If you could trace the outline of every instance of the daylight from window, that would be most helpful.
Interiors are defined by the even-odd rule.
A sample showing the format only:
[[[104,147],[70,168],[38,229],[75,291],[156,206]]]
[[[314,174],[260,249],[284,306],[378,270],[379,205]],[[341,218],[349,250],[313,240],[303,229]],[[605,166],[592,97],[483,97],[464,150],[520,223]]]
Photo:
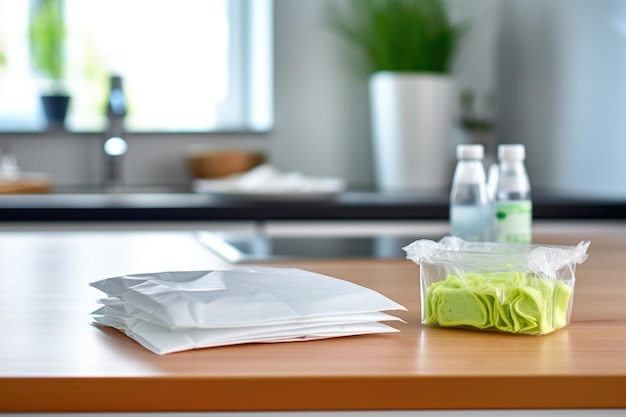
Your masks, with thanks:
[[[247,7],[249,0],[131,0],[65,0],[63,4],[67,38],[65,49],[66,72],[63,84],[71,97],[69,112],[65,124],[69,131],[100,131],[106,126],[105,111],[110,75],[121,75],[128,106],[126,128],[130,131],[163,132],[207,131],[223,129],[241,129],[246,123],[248,105],[244,101],[253,94],[245,89],[253,75],[245,70],[248,54],[254,37],[250,35],[251,12]],[[0,0],[0,129],[7,131],[27,131],[44,129],[46,125],[40,97],[48,91],[51,83],[34,68],[29,41],[29,24],[34,2],[23,0]]]

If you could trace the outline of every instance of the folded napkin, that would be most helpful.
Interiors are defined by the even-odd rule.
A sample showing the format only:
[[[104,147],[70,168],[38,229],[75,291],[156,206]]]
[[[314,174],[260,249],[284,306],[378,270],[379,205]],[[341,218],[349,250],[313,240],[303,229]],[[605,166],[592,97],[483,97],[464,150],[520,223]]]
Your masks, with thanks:
[[[339,279],[294,268],[242,268],[228,271],[187,271],[132,275],[108,278],[90,284],[108,295],[99,301],[104,305],[93,313],[96,323],[116,328],[157,354],[164,354],[188,349],[255,342],[273,342],[296,341],[360,334],[394,332],[398,330],[379,322],[401,320],[382,311],[407,309],[373,290]]]
[[[237,174],[219,179],[197,179],[192,182],[192,187],[196,192],[200,192],[237,195],[238,194],[278,195],[285,194],[334,194],[343,191],[346,183],[340,178],[328,177],[316,177],[306,176],[296,171],[284,172],[269,164],[262,164],[242,174]]]

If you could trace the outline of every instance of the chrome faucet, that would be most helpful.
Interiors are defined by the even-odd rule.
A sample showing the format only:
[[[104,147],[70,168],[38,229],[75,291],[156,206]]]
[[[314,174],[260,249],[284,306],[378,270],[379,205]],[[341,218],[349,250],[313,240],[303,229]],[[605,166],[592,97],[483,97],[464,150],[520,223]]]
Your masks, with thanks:
[[[127,142],[124,138],[124,121],[127,111],[126,101],[122,85],[122,77],[115,75],[110,77],[110,90],[106,112],[108,123],[105,133],[103,148],[105,155],[105,162],[104,185],[107,190],[114,191],[122,186],[122,160],[128,148]]]

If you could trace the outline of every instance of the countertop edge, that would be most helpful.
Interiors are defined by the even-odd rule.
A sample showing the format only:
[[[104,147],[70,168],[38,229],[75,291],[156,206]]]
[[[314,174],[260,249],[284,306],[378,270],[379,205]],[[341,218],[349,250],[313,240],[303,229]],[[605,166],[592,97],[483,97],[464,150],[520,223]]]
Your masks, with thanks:
[[[170,194],[102,195],[98,194],[70,195],[26,195],[0,196],[0,223],[17,222],[136,221],[194,221],[217,220],[413,220],[446,220],[449,216],[449,204],[446,196],[422,196],[368,192],[348,192],[335,199],[320,201],[241,201],[215,198],[206,195],[174,193]],[[626,219],[626,200],[609,200],[577,199],[553,196],[539,196],[533,199],[533,217],[537,219]]]
[[[268,411],[320,411],[345,410],[494,409],[604,408],[626,408],[626,398],[621,390],[626,384],[626,375],[581,375],[469,376],[450,375],[446,376],[382,376],[378,377],[342,376],[299,377],[295,376],[258,377],[206,377],[80,378],[3,378],[0,382],[0,390],[4,396],[0,412],[147,412]]]

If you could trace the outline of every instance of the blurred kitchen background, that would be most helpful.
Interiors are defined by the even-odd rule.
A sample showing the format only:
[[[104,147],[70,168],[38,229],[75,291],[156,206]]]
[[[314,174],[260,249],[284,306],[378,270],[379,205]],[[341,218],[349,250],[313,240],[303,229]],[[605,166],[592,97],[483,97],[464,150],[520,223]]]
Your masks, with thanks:
[[[356,74],[345,59],[346,45],[324,25],[324,15],[331,0],[227,0],[201,3],[213,4],[205,17],[190,6],[194,2],[129,1],[67,2],[66,14],[75,18],[73,30],[82,30],[79,11],[100,23],[106,35],[120,46],[108,51],[109,61],[91,68],[91,79],[99,77],[100,87],[90,90],[83,84],[72,84],[74,91],[90,92],[98,103],[105,99],[109,73],[121,73],[127,93],[144,88],[146,100],[143,108],[138,99],[129,103],[130,110],[152,109],[154,118],[160,121],[177,118],[179,125],[166,126],[136,117],[125,136],[129,148],[123,160],[123,180],[128,185],[186,187],[191,182],[186,157],[195,150],[240,149],[264,152],[268,162],[284,170],[297,170],[308,175],[340,177],[353,189],[372,189],[375,185],[368,100],[367,79]],[[493,143],[521,143],[527,146],[527,168],[534,190],[548,193],[607,198],[626,198],[626,118],[622,114],[626,105],[626,2],[620,0],[448,0],[449,12],[455,21],[465,21],[471,26],[461,45],[454,72],[458,93],[471,91],[474,98],[474,116],[492,126]],[[69,113],[68,131],[44,128],[36,87],[16,92],[16,85],[24,85],[27,50],[19,50],[15,32],[25,37],[26,17],[15,16],[27,0],[0,0],[0,149],[14,153],[22,171],[47,173],[55,186],[99,185],[101,178],[104,109],[92,119]],[[196,86],[212,91],[213,97],[188,99],[195,107],[185,107],[186,93],[194,92]],[[199,106],[208,106],[212,119],[199,122],[193,118]],[[222,64],[200,59],[206,55],[225,57]],[[84,110],[91,106],[77,97],[72,105]],[[461,123],[453,140],[464,140]],[[10,112],[30,106],[20,118]],[[216,45],[218,32],[228,41]],[[238,101],[224,100],[224,95],[232,94]],[[132,14],[131,5],[144,8]],[[211,108],[210,99],[223,102]],[[232,107],[241,119],[232,118]],[[128,56],[120,51],[128,45]],[[157,39],[148,29],[160,34]]]

